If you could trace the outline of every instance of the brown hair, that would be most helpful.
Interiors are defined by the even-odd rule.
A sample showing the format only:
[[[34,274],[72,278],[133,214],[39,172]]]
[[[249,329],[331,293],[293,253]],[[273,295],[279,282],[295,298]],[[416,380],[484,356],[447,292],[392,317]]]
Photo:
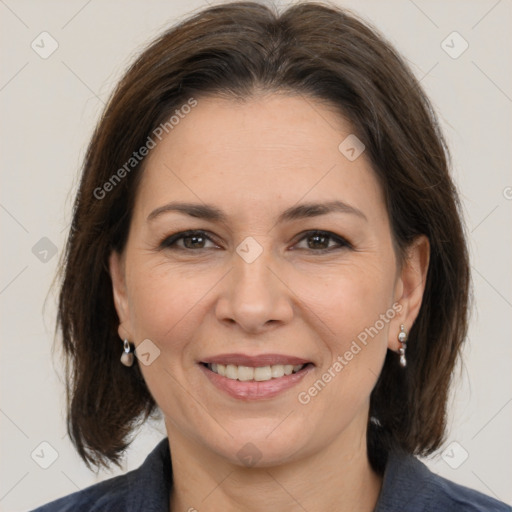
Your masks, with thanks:
[[[409,335],[406,370],[399,367],[397,355],[388,351],[383,369],[371,396],[367,441],[370,462],[381,473],[390,447],[421,455],[432,453],[444,440],[448,391],[457,357],[466,334],[469,291],[469,265],[457,194],[448,170],[447,150],[431,105],[407,65],[377,31],[338,7],[316,3],[303,3],[289,7],[280,14],[274,9],[254,2],[238,2],[209,7],[165,32],[136,59],[116,88],[98,124],[87,151],[62,268],[63,280],[60,295],[58,321],[67,358],[68,398],[68,432],[86,465],[118,464],[135,426],[146,420],[157,407],[136,364],[128,371],[119,361],[122,347],[117,332],[118,322],[107,261],[111,251],[122,251],[126,242],[137,185],[143,169],[144,160],[113,183],[112,176],[146,143],[149,135],[179,107],[192,98],[215,94],[243,101],[259,91],[286,91],[315,98],[337,109],[352,125],[381,183],[384,192],[397,254],[402,258],[408,245],[421,233],[430,240],[431,254],[422,306]]]

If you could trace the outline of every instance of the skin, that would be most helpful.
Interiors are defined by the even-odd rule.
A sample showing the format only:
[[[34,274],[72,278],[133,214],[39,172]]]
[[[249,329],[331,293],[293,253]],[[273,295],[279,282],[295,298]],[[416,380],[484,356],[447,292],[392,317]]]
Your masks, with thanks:
[[[150,152],[138,191],[125,252],[111,254],[110,263],[115,303],[120,320],[119,335],[137,344],[149,338],[161,353],[148,367],[138,362],[150,390],[163,413],[170,445],[174,477],[170,506],[172,510],[228,511],[301,510],[373,511],[383,482],[367,462],[366,437],[370,394],[382,368],[387,350],[398,351],[397,335],[403,323],[409,331],[420,308],[428,262],[429,242],[422,236],[410,246],[404,264],[398,265],[382,191],[364,153],[351,163],[337,147],[353,130],[337,113],[311,98],[274,93],[257,95],[242,103],[213,97],[198,98],[198,105]],[[316,365],[298,385],[271,399],[248,401],[232,398],[214,387],[199,368],[198,361],[217,354],[236,352],[248,354],[276,353],[303,357]],[[353,340],[396,304],[402,308],[307,405],[298,401],[299,392],[307,391],[350,347]],[[338,212],[276,224],[277,216],[288,207],[307,202],[324,202],[338,199],[361,211],[366,219],[355,214]],[[166,212],[148,221],[150,213],[171,201],[210,203],[227,213],[226,223],[206,220],[175,212]],[[197,240],[186,249],[182,238],[174,248],[159,245],[171,235],[189,229],[202,229],[215,240]],[[263,252],[249,264],[235,250],[249,235],[259,243]],[[246,466],[236,453],[250,441],[261,457],[254,466]],[[317,241],[305,231],[323,230],[347,239],[352,246],[340,246],[333,237]]]

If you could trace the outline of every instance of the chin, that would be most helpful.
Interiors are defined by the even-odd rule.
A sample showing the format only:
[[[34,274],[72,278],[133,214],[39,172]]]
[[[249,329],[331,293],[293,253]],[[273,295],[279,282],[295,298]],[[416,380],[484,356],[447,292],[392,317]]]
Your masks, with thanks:
[[[313,439],[309,439],[303,425],[289,425],[285,429],[282,423],[283,417],[279,419],[265,420],[251,419],[238,422],[239,431],[228,430],[232,437],[227,434],[220,439],[204,439],[204,445],[209,445],[211,450],[224,458],[234,465],[251,468],[261,468],[278,466],[294,460],[307,452],[307,446],[313,444]],[[242,429],[245,423],[248,429]]]

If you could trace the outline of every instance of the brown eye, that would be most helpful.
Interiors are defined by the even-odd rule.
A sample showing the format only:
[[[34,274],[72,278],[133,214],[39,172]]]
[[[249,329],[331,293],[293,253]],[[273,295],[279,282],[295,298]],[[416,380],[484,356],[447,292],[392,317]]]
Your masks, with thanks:
[[[160,243],[160,248],[171,249],[191,250],[212,248],[204,246],[210,241],[216,247],[218,247],[208,235],[202,231],[192,230],[190,231],[180,232],[168,237]]]
[[[330,252],[330,251],[345,247],[351,247],[350,243],[343,238],[330,232],[322,231],[309,231],[300,240],[299,242],[306,241],[306,247],[299,247],[302,249],[310,250],[316,252]]]

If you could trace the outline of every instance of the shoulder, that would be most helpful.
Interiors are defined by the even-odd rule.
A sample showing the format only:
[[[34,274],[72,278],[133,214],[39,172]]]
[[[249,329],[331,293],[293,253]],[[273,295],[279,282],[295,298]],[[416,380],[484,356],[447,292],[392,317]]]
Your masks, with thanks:
[[[493,512],[512,512],[512,507],[492,497],[462,485],[458,484],[431,472],[431,476],[432,486],[435,491],[432,500],[433,505],[442,505],[449,507],[447,510],[470,512],[482,512],[486,511]]]
[[[36,509],[32,512],[69,512],[78,510],[82,510],[92,512],[121,510],[125,500],[125,496],[130,487],[131,473],[109,479],[51,502]]]
[[[432,472],[423,462],[411,455],[393,452],[389,456],[384,473],[383,484],[375,512],[512,512],[512,507],[494,498],[472,489],[453,482]]]
[[[155,448],[140,467],[123,475],[108,479],[79,491],[51,502],[36,509],[31,512],[69,512],[78,510],[82,512],[126,512],[144,510],[149,512],[165,510],[168,506],[169,492],[172,481],[172,471],[170,460],[168,441],[164,438]]]

